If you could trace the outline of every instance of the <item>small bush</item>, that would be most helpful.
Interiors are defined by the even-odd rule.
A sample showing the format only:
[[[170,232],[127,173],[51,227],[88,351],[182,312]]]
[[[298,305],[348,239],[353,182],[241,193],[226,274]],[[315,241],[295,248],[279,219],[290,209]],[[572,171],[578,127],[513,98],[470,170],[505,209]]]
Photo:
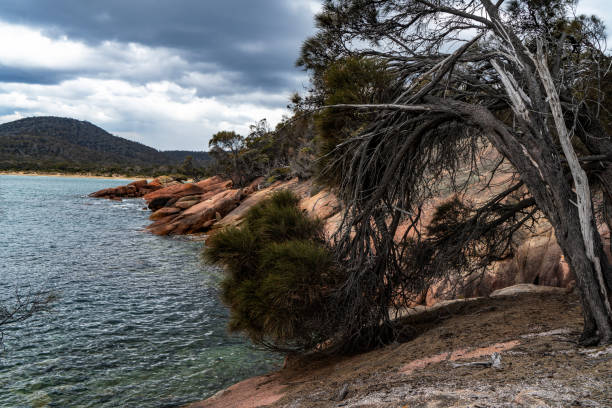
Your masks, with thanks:
[[[239,228],[228,228],[214,235],[209,241],[204,255],[209,261],[222,264],[226,272],[221,284],[221,297],[230,308],[229,330],[244,332],[255,342],[275,350],[290,351],[310,350],[325,339],[325,328],[330,292],[338,284],[340,275],[330,252],[323,239],[323,225],[320,220],[310,218],[298,208],[299,199],[291,191],[280,191],[253,207],[246,215],[244,224]]]

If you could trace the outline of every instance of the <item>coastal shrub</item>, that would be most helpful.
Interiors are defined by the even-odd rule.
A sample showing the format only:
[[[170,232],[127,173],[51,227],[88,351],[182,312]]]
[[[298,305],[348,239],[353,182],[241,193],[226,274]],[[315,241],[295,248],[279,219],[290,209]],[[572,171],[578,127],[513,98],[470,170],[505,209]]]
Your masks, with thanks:
[[[326,339],[326,316],[329,310],[330,293],[339,282],[340,274],[329,249],[323,239],[323,225],[320,220],[309,217],[298,208],[299,197],[289,191],[280,191],[255,206],[246,214],[244,224],[238,228],[228,228],[214,235],[208,242],[204,254],[209,261],[223,265],[226,272],[220,286],[221,298],[230,308],[229,331],[246,333],[254,343],[279,351],[303,351],[311,349]]]

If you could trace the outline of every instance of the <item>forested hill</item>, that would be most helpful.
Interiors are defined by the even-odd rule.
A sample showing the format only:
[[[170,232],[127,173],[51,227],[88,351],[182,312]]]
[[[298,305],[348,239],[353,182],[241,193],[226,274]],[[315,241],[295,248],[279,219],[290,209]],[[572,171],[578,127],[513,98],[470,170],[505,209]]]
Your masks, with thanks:
[[[179,166],[188,155],[194,156],[194,161],[202,163],[208,159],[208,154],[204,152],[174,151],[166,153],[136,142],[112,135],[101,128],[89,122],[57,117],[31,117],[0,125],[0,170],[43,170],[113,172],[131,173],[160,171],[165,172],[173,171],[173,167]]]

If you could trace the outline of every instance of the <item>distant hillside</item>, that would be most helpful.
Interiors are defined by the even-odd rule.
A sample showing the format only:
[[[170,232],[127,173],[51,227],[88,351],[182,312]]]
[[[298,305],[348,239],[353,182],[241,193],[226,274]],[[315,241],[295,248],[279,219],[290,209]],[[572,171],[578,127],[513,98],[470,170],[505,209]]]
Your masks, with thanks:
[[[191,155],[196,166],[203,166],[208,159],[208,154],[204,152],[196,152],[180,151],[162,152],[142,144],[112,135],[99,127],[89,122],[57,117],[32,117],[11,122],[0,125],[0,170],[49,170],[74,171],[119,172],[128,173],[149,171],[170,172],[182,163],[186,156]]]

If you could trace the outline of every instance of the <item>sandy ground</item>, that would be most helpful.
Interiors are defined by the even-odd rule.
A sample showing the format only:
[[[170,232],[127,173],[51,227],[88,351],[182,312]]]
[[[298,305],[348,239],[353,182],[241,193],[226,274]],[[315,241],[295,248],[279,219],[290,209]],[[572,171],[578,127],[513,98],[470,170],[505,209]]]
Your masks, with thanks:
[[[291,362],[288,367],[278,372],[244,381],[220,392],[213,398],[194,404],[190,408],[252,407],[263,406],[292,408],[305,407],[597,407],[612,407],[612,346],[581,348],[577,344],[582,324],[580,305],[576,294],[552,293],[530,293],[496,298],[481,299],[440,308],[435,313],[412,315],[404,322],[422,334],[410,341],[350,357],[306,359]],[[494,351],[501,355],[501,368],[464,365],[468,362],[487,362]]]
[[[127,177],[123,175],[113,176],[105,176],[87,175],[75,173],[76,174],[68,173],[55,173],[21,172],[14,172],[0,171],[0,175],[28,176],[47,177],[56,177],[79,178],[90,178],[103,179],[126,180],[137,180],[148,179],[143,177]]]

